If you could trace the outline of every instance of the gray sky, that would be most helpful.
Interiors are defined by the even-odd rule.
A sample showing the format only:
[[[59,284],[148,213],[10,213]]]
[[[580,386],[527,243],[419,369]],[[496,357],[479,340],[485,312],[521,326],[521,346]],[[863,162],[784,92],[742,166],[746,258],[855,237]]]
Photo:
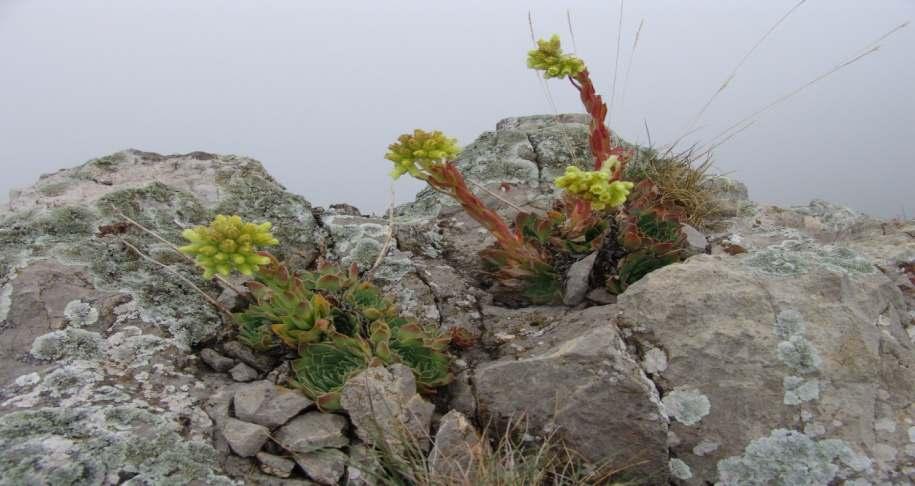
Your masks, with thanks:
[[[553,112],[535,75],[525,67],[525,53],[531,46],[526,12],[533,10],[537,36],[560,33],[570,49],[565,9],[571,10],[578,54],[588,62],[599,89],[608,100],[613,77],[619,1],[352,1],[348,2],[221,0],[0,0],[0,201],[11,188],[29,185],[40,175],[128,147],[169,154],[196,150],[247,155],[259,160],[290,189],[318,205],[347,201],[365,210],[380,210],[387,206],[390,164],[382,156],[397,134],[417,128],[440,129],[468,143],[503,117]],[[716,166],[748,184],[755,201],[800,204],[819,196],[878,216],[915,215],[913,142],[915,135],[915,24],[887,39],[881,49],[760,117],[755,125],[715,151]],[[675,140],[748,50],[797,0],[632,0],[625,2],[620,63],[612,128],[630,140],[646,141],[644,119],[657,146]],[[711,140],[729,125],[851,57],[893,27],[915,17],[913,0],[808,0],[751,57],[700,122],[703,128],[686,142]],[[574,91],[565,81],[550,84],[559,112],[582,111]],[[621,95],[634,34],[641,20],[645,21],[624,99]],[[404,177],[397,185],[398,201],[408,200],[421,185]]]

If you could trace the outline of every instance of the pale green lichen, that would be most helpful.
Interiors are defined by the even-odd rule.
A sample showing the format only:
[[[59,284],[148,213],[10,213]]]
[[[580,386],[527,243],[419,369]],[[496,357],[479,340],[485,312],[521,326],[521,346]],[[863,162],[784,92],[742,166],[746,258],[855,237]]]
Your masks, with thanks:
[[[121,212],[156,232],[168,240],[176,242],[180,240],[180,234],[183,229],[178,223],[186,225],[201,224],[208,220],[211,216],[198,199],[191,194],[157,182],[153,182],[143,187],[121,190],[107,194],[98,201],[97,206],[104,215],[119,219],[118,213]]]
[[[692,478],[693,476],[691,469],[685,462],[680,459],[676,458],[672,458],[669,462],[669,469],[672,476],[678,479],[683,480],[687,480]]]
[[[819,381],[815,379],[805,380],[803,378],[794,376],[787,376],[783,379],[784,397],[783,401],[785,405],[798,405],[805,402],[817,400],[820,392]]]
[[[5,320],[9,312],[11,305],[11,298],[13,287],[11,283],[6,283],[0,287],[0,322]],[[1,272],[0,276],[2,276]]]
[[[689,388],[677,388],[663,397],[662,402],[667,415],[686,425],[694,425],[700,422],[710,411],[710,402],[708,398],[697,390]]]
[[[280,242],[270,253],[286,263],[309,265],[320,250],[323,233],[319,227],[309,202],[300,196],[287,192],[267,174],[259,163],[249,163],[242,166],[240,170],[221,170],[217,172],[216,181],[220,191],[219,205],[212,211],[216,214],[236,214],[246,219],[268,221],[273,223],[273,234]]]
[[[775,335],[780,338],[786,340],[796,335],[803,335],[806,325],[800,313],[794,310],[782,310],[777,316],[774,328]]]
[[[347,266],[354,262],[363,269],[370,268],[376,259],[387,236],[387,227],[373,220],[349,216],[329,216],[322,219],[333,241],[333,252],[340,261],[342,265]]]
[[[830,245],[821,245],[809,240],[802,239],[798,240],[787,240],[778,245],[773,245],[759,251],[752,252],[742,261],[747,265],[765,273],[784,276],[795,276],[809,272],[813,267],[818,266],[840,273],[853,274],[866,274],[876,272],[875,267],[868,261],[847,248]]]
[[[790,209],[800,214],[817,218],[828,228],[834,231],[843,231],[848,229],[863,219],[863,217],[854,211],[847,207],[838,205],[819,199],[814,199],[806,206],[793,206]]]
[[[779,342],[777,346],[777,356],[784,364],[796,372],[804,374],[816,371],[819,367],[822,361],[813,345],[803,336],[795,335],[786,340]]]
[[[44,360],[77,359],[98,359],[104,356],[105,350],[104,340],[100,334],[76,328],[67,328],[67,329],[51,332],[38,337],[33,341],[30,353],[34,358]]]
[[[97,218],[95,213],[83,207],[63,207],[53,209],[48,213],[38,219],[35,223],[35,230],[41,235],[45,235],[55,240],[81,235],[86,236],[93,232]]]
[[[662,372],[666,370],[668,366],[668,359],[666,353],[661,349],[652,347],[645,352],[642,361],[642,367],[646,373],[653,374]]]
[[[97,322],[99,315],[99,311],[89,304],[75,299],[67,304],[63,312],[70,326],[78,328],[89,326]]]
[[[373,239],[363,238],[354,242],[349,253],[340,261],[344,265],[355,263],[362,269],[366,269],[370,268],[376,260],[381,251],[383,244]]]
[[[45,484],[63,485],[94,484],[186,484],[191,483],[228,485],[233,483],[226,477],[218,475],[217,453],[209,444],[188,440],[181,436],[179,425],[165,416],[130,407],[78,407],[74,408],[49,408],[11,413],[0,417],[0,461],[0,485]]]
[[[844,441],[833,439],[816,441],[798,431],[783,429],[775,429],[769,436],[754,440],[746,448],[743,455],[727,458],[718,463],[719,480],[716,484],[721,486],[770,485],[826,485],[835,479],[840,470],[840,464],[857,473],[863,472],[870,468],[870,460],[863,456],[855,454]]]

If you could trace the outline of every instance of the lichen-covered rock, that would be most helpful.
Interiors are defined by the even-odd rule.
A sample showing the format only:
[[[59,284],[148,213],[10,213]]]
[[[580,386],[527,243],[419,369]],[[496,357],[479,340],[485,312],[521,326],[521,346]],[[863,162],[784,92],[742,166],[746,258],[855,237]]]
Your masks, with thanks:
[[[206,373],[191,352],[191,345],[218,340],[226,331],[221,317],[205,300],[171,274],[137,256],[121,242],[121,238],[195,282],[216,297],[220,290],[170,248],[124,222],[121,212],[179,245],[181,230],[207,222],[217,213],[236,213],[250,220],[274,222],[281,244],[275,253],[299,264],[312,262],[324,238],[305,199],[286,192],[254,159],[198,153],[171,156],[125,151],[41,178],[34,186],[12,193],[8,207],[0,211],[0,343],[6,352],[0,353],[0,441],[5,452],[0,464],[0,484],[217,484],[229,482],[220,464],[225,453],[211,445],[215,421],[203,411],[203,402],[227,384],[227,379]],[[228,405],[223,416],[211,410],[223,425],[228,418]]]
[[[216,453],[207,442],[185,438],[179,426],[168,417],[131,405],[113,406],[49,407],[9,413],[0,417],[0,447],[4,451],[0,458],[0,485],[44,485],[121,484],[128,480],[133,484],[184,484],[195,481],[211,484],[234,484],[228,477],[220,476]]]
[[[570,448],[592,463],[609,464],[631,463],[637,450],[641,462],[633,468],[655,484],[665,483],[668,475],[667,420],[654,385],[627,351],[611,321],[617,311],[612,305],[576,311],[544,311],[545,318],[527,328],[535,331],[513,330],[517,337],[500,348],[503,358],[476,366],[474,380],[480,413],[485,423],[491,420],[502,425],[523,415],[533,434],[554,434]]]
[[[905,328],[910,325],[909,307],[901,291],[867,259],[837,242],[820,243],[816,232],[782,227],[783,214],[769,215],[765,209],[756,230],[737,222],[747,253],[697,256],[653,272],[618,297],[619,321],[632,351],[640,355],[646,370],[661,350],[667,359],[664,367],[653,366],[651,378],[663,392],[662,401],[677,440],[670,449],[679,461],[676,470],[690,470],[691,478],[680,478],[686,485],[719,481],[723,484],[827,484],[835,478],[867,480],[876,483],[903,481],[915,458],[888,450],[901,451],[910,443],[902,428],[910,422],[915,394],[915,348]],[[852,454],[869,467],[854,467],[841,459]]]
[[[410,368],[400,364],[395,364],[388,367],[371,367],[352,377],[344,387],[341,396],[341,404],[355,426],[357,434],[362,441],[368,444],[376,444],[385,443],[388,447],[404,451],[407,447],[427,450],[429,443],[429,432],[434,406],[417,394],[414,375]]]
[[[871,469],[871,461],[864,456],[856,455],[845,441],[834,439],[814,440],[800,432],[783,429],[776,429],[769,436],[752,441],[742,455],[724,459],[719,464],[720,479],[718,483],[722,486],[783,484],[829,484],[838,478],[847,479],[847,474],[866,473]]]

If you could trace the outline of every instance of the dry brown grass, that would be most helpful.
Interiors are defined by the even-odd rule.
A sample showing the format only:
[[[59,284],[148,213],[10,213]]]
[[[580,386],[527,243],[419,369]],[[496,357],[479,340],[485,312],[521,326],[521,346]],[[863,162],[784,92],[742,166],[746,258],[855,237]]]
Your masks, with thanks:
[[[643,484],[638,478],[631,477],[630,470],[642,464],[637,461],[631,464],[594,466],[586,463],[574,452],[563,445],[554,434],[535,440],[529,435],[525,419],[519,419],[509,423],[502,434],[494,434],[491,429],[484,430],[483,439],[490,447],[474,447],[469,463],[455,464],[451,471],[458,471],[445,478],[435,471],[420,443],[416,438],[399,436],[394,442],[408,445],[404,447],[388,447],[385,438],[375,439],[376,447],[372,452],[372,459],[382,466],[371,474],[378,484],[386,486],[479,486],[605,486],[616,485],[621,486]]]
[[[712,185],[708,172],[712,164],[711,157],[707,155],[696,157],[691,149],[677,154],[668,153],[662,154],[652,149],[644,149],[637,152],[627,167],[626,179],[637,183],[646,178],[650,180],[659,188],[662,202],[673,204],[683,208],[687,216],[687,222],[694,227],[701,228],[712,226],[720,217],[721,208]]]

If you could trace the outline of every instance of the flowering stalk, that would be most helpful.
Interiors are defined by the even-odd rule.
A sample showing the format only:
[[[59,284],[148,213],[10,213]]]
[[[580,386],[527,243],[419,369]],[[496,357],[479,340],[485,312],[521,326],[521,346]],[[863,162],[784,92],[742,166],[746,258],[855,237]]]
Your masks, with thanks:
[[[545,79],[567,77],[571,83],[579,92],[581,101],[590,117],[589,144],[594,160],[594,171],[601,172],[607,162],[615,156],[616,165],[612,167],[609,182],[621,180],[624,165],[630,153],[621,146],[614,146],[610,130],[604,123],[608,110],[600,95],[596,91],[584,62],[575,56],[563,53],[558,35],[554,35],[548,40],[537,40],[537,49],[528,52],[528,66],[533,69],[543,71]]]
[[[625,160],[628,152],[620,146],[613,146],[611,133],[604,121],[608,112],[607,105],[603,102],[602,98],[596,91],[586,68],[574,76],[567,77],[571,83],[579,92],[581,100],[587,112],[591,117],[589,143],[595,162],[595,170],[601,170],[605,161],[615,155],[621,160]],[[624,164],[619,164],[611,175],[614,180],[620,179],[622,170]]]
[[[500,247],[518,261],[543,261],[538,252],[524,242],[522,238],[510,229],[508,225],[496,212],[489,208],[469,189],[463,176],[453,163],[446,160],[459,152],[456,141],[446,137],[439,131],[427,132],[416,129],[412,135],[406,134],[399,137],[397,143],[390,145],[386,158],[396,163],[391,176],[395,179],[406,173],[426,182],[434,189],[455,199],[469,215],[490,232],[496,239]]]
[[[529,253],[522,240],[509,227],[506,223],[496,212],[489,208],[474,194],[469,190],[463,177],[454,164],[450,162],[444,162],[430,169],[430,177],[426,180],[435,190],[448,195],[455,199],[469,215],[489,231],[496,239],[499,245],[505,250],[518,255]]]

